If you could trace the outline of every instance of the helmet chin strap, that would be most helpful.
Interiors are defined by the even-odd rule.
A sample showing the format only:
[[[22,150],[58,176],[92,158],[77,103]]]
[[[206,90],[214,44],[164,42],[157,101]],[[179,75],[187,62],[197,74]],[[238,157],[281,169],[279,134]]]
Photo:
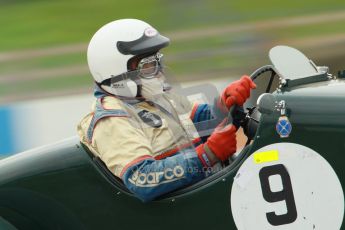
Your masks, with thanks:
[[[111,94],[117,96],[119,96],[131,98],[135,98],[137,95],[138,89],[137,85],[133,80],[129,79],[121,81],[120,81],[112,86],[102,85],[102,89]]]
[[[141,78],[137,79],[127,79],[115,82],[110,85],[98,84],[98,86],[104,91],[109,94],[116,96],[128,98],[140,98],[150,100],[154,100],[158,96],[170,90],[171,86],[166,83],[164,75],[162,73],[158,73],[155,77],[148,79]]]

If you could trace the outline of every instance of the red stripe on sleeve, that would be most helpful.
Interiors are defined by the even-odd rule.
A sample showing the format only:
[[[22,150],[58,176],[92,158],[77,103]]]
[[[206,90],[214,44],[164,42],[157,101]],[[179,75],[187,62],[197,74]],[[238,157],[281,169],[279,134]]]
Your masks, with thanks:
[[[120,174],[121,179],[123,175],[127,170],[128,168],[146,159],[150,159],[149,158],[153,159],[152,156],[148,155],[143,155],[145,156],[141,156],[135,159],[126,165],[125,166],[122,170]]]
[[[161,154],[154,157],[156,160],[160,160],[173,155],[177,153],[180,150],[191,146],[193,144],[189,143],[186,143],[186,144],[179,146],[176,148],[170,150],[166,152]],[[201,141],[201,138],[197,138],[193,140],[192,143],[195,144]]]

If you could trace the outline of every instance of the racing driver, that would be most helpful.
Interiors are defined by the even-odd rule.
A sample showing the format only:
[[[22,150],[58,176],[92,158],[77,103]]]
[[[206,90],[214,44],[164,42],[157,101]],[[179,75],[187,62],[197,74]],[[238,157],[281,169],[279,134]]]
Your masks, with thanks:
[[[87,55],[89,68],[95,82],[95,94],[96,99],[91,112],[82,119],[78,126],[78,133],[83,144],[87,146],[94,155],[100,158],[114,175],[121,178],[126,187],[137,197],[146,202],[174,190],[194,183],[201,180],[211,174],[208,169],[221,162],[227,160],[236,150],[236,127],[230,124],[225,126],[226,119],[217,126],[210,135],[205,138],[201,138],[195,126],[196,123],[211,119],[213,115],[211,106],[207,104],[190,103],[185,97],[173,93],[167,86],[164,73],[163,56],[160,50],[168,45],[170,41],[167,37],[160,35],[157,30],[145,22],[135,19],[121,19],[106,24],[96,32],[89,43]],[[250,95],[250,90],[256,87],[248,76],[244,76],[239,80],[234,82],[227,86],[217,100],[227,110],[234,105],[242,105]]]

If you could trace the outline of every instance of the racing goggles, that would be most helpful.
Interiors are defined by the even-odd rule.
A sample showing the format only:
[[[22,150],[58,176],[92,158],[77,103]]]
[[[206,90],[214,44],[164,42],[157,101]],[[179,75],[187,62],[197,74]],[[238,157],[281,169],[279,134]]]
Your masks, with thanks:
[[[157,54],[141,59],[140,62],[138,64],[137,70],[140,77],[146,79],[150,79],[155,77],[158,73],[158,72],[162,71],[163,67],[163,54],[159,53],[155,53]]]
[[[159,53],[154,54],[156,55],[149,56],[142,59],[139,62],[136,69],[131,71],[126,72],[122,74],[116,76],[112,75],[112,77],[107,79],[106,79],[99,84],[104,85],[112,86],[118,82],[123,80],[130,79],[137,82],[140,78],[147,79],[151,79],[155,77],[159,74],[158,73],[163,71],[163,54]]]

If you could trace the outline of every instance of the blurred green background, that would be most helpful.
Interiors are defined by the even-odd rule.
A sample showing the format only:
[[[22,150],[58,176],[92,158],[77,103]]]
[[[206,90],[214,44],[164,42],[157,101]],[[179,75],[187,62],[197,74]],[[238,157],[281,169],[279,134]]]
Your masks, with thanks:
[[[166,63],[171,69],[176,77],[182,81],[195,81],[201,79],[209,79],[239,76],[245,73],[249,74],[261,65],[269,64],[268,50],[275,45],[288,45],[298,48],[319,65],[328,65],[333,73],[345,68],[345,0],[324,0],[304,1],[296,0],[282,1],[266,0],[258,1],[238,0],[234,1],[210,0],[140,0],[123,1],[105,0],[92,1],[72,0],[0,0],[0,104],[9,104],[18,101],[57,96],[88,93],[92,93],[92,79],[88,71],[86,56],[87,45],[93,34],[103,25],[113,20],[123,18],[138,18],[146,21],[172,40],[171,45],[163,51],[166,57]]]

